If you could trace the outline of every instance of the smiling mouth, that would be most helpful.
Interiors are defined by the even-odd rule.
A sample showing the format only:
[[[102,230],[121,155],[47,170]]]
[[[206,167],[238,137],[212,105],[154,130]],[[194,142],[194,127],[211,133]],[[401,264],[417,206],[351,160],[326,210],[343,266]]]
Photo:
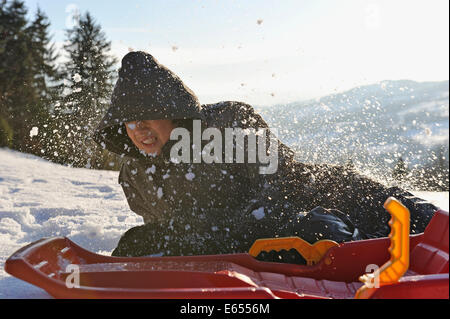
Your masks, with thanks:
[[[156,137],[149,137],[143,140],[141,140],[141,144],[145,145],[146,146],[150,146],[154,145],[156,141]]]
[[[156,140],[156,138],[152,137],[150,138],[148,138],[140,142],[143,144],[147,146],[149,146],[155,144]]]

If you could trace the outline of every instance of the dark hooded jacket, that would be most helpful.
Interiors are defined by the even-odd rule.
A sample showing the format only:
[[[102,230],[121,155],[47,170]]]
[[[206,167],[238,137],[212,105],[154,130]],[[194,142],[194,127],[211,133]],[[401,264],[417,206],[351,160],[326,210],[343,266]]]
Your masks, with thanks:
[[[201,120],[201,128],[218,128],[222,133],[227,128],[257,129],[264,128],[269,129],[265,121],[247,104],[240,102],[222,102],[214,104],[200,105],[196,96],[179,78],[148,53],[132,51],[123,58],[118,80],[111,98],[111,106],[97,128],[94,138],[99,144],[123,158],[119,180],[132,211],[142,216],[145,224],[131,229],[124,234],[112,255],[119,256],[215,254],[220,253],[246,252],[257,238],[299,236],[312,243],[321,239],[331,239],[338,242],[388,236],[389,232],[388,222],[390,217],[382,206],[387,197],[394,196],[411,210],[411,233],[423,232],[437,208],[398,188],[387,188],[383,185],[342,166],[304,164],[294,160],[292,151],[277,139],[275,141],[278,152],[278,170],[273,174],[260,174],[259,168],[265,164],[259,162],[229,163],[176,163],[170,159],[170,150],[177,141],[169,140],[162,149],[161,154],[155,157],[141,153],[127,136],[124,123],[137,120],[171,119],[192,133],[192,119]],[[210,141],[201,141],[201,148]]]

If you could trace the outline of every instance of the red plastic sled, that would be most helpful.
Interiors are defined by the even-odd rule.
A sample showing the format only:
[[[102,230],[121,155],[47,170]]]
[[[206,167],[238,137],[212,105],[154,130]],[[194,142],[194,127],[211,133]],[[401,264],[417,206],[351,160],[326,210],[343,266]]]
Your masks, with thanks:
[[[440,209],[434,216],[423,234],[407,235],[400,241],[391,243],[392,237],[344,243],[339,245],[320,245],[304,248],[302,253],[307,255],[308,265],[299,265],[257,261],[251,254],[238,254],[176,257],[146,257],[130,258],[103,256],[87,251],[66,238],[41,239],[15,252],[5,263],[5,269],[9,274],[42,288],[55,298],[228,298],[251,299],[266,298],[375,298],[449,298],[449,213]],[[381,284],[373,288],[367,286],[371,276],[359,277],[366,273],[366,267],[371,264],[381,265],[380,276]],[[279,243],[286,243],[286,239],[276,239],[270,247],[265,239],[254,245],[251,250],[283,249]],[[393,216],[391,220],[392,235],[398,235],[409,226]],[[291,242],[302,250],[301,238]],[[406,249],[406,256],[400,249]]]

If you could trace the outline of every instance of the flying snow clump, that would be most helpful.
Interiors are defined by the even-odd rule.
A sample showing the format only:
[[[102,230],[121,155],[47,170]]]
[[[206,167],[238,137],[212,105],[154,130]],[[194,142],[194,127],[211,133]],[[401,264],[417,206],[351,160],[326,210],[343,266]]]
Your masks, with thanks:
[[[30,137],[37,136],[38,134],[38,127],[33,127],[30,131]]]
[[[75,83],[77,83],[81,81],[82,79],[81,77],[77,72],[72,78]]]
[[[264,211],[264,207],[261,207],[257,209],[252,212],[252,215],[258,220],[263,219],[265,215]]]

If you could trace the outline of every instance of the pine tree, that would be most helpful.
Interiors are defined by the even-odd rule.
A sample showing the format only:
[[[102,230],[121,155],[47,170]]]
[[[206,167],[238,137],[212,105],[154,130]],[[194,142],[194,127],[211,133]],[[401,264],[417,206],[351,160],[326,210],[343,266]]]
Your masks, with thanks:
[[[397,162],[394,168],[393,173],[393,177],[396,181],[400,182],[404,182],[404,179],[408,173],[408,171],[407,166],[402,157],[400,157]]]
[[[347,170],[351,171],[355,171],[356,169],[356,168],[352,159],[353,158],[348,158],[345,164],[344,163],[344,168]]]
[[[66,149],[62,152],[67,154],[66,162],[78,167],[91,167],[95,166],[93,162],[106,154],[92,141],[91,137],[94,129],[106,110],[113,87],[113,67],[117,61],[109,54],[111,43],[106,38],[100,27],[94,20],[90,14],[87,13],[79,18],[79,24],[67,31],[67,43],[64,47],[69,58],[64,71],[65,75],[64,84],[62,91],[63,99],[60,107],[56,110],[61,124],[58,130],[62,137],[67,136],[64,145]]]
[[[51,113],[52,105],[57,97],[58,93],[58,82],[62,80],[62,75],[57,66],[57,60],[59,56],[56,52],[54,45],[51,41],[49,34],[50,23],[44,12],[38,7],[34,18],[27,30],[30,40],[30,49],[32,53],[33,61],[32,67],[33,79],[33,86],[36,92],[37,98],[32,111],[31,126],[39,128],[39,138],[27,137],[27,145],[31,152],[44,157],[51,158],[51,149],[46,142],[51,135],[52,121]]]
[[[0,124],[2,143],[21,151],[27,151],[25,139],[29,131],[30,116],[37,97],[36,92],[33,87],[33,75],[32,68],[33,60],[32,53],[29,46],[30,42],[30,38],[27,32],[27,22],[26,18],[27,10],[23,2],[18,0],[14,0],[10,2],[3,0],[1,4],[0,14],[1,26],[0,32],[2,35],[0,42]],[[5,142],[5,136],[8,136]]]
[[[427,175],[426,181],[428,189],[432,191],[448,191],[449,187],[449,166],[447,161],[448,157],[448,153],[444,144],[438,146],[431,152],[432,156],[430,157],[432,160],[430,164],[426,167]]]
[[[6,6],[6,0],[2,0],[0,3],[0,147],[6,146],[11,147],[12,143],[13,136],[13,132],[11,127],[7,120],[9,113],[7,109],[6,100],[6,90],[5,71],[6,73],[5,64],[1,62],[4,60],[6,49],[10,31],[9,28],[10,18]]]
[[[49,31],[50,23],[44,12],[39,8],[38,8],[33,21],[28,29],[31,39],[31,47],[33,55],[33,61],[34,85],[40,95],[41,100],[48,104],[53,100],[55,93],[55,89],[57,86],[57,81],[61,80],[62,76],[58,70],[57,65],[57,60],[59,56],[56,52],[55,46],[50,41]]]

